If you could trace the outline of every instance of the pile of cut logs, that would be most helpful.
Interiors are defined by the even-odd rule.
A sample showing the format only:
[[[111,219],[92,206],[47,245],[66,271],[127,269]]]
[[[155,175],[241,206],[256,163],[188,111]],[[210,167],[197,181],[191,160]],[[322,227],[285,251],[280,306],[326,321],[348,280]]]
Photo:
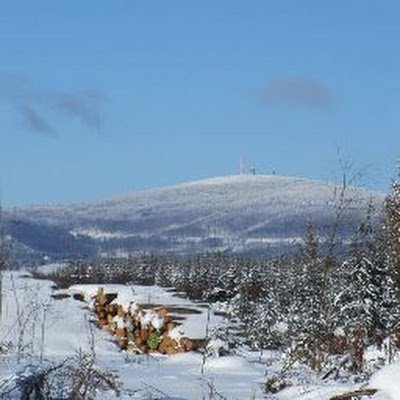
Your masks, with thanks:
[[[141,310],[139,306],[132,301],[126,311],[123,306],[113,302],[116,298],[118,294],[105,293],[104,288],[99,288],[97,293],[93,298],[93,309],[98,318],[98,323],[100,327],[109,331],[115,336],[118,346],[123,350],[134,350],[144,353],[155,352],[170,355],[191,351],[196,349],[196,343],[192,340],[186,337],[176,337],[173,332],[176,326],[169,314],[168,309],[164,307],[159,307],[148,310]]]

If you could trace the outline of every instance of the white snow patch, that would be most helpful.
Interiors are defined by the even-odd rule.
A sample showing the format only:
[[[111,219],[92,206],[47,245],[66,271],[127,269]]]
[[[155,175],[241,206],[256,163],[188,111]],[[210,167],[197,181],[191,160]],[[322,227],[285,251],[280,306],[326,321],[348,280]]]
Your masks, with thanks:
[[[100,229],[94,228],[84,229],[86,228],[80,228],[73,230],[69,233],[75,237],[80,236],[84,236],[88,237],[92,239],[99,240],[123,239],[135,236],[135,235],[120,231],[109,232],[111,231],[104,231]]]
[[[371,378],[369,386],[380,390],[387,396],[387,399],[394,400],[400,400],[400,361],[398,361],[381,369]]]

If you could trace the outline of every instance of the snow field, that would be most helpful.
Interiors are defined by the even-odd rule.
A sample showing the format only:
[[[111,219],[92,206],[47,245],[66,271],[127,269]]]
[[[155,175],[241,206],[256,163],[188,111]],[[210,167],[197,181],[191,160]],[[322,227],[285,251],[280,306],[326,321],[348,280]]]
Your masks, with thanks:
[[[20,363],[26,362],[33,357],[39,358],[42,354],[43,358],[53,361],[59,361],[79,350],[90,352],[93,342],[98,365],[118,374],[124,385],[124,394],[122,398],[148,398],[149,393],[158,394],[163,393],[166,398],[200,399],[213,388],[227,399],[262,399],[263,395],[260,384],[263,380],[263,371],[241,357],[237,356],[218,359],[207,359],[202,373],[202,355],[197,353],[188,353],[175,356],[149,355],[137,355],[121,352],[113,342],[111,335],[96,328],[90,321],[92,314],[87,304],[70,298],[59,300],[51,299],[52,283],[47,281],[39,281],[16,274],[6,273],[3,279],[4,292],[2,321],[0,334],[2,341],[10,340],[16,345],[19,338],[16,320],[17,304],[25,309],[25,301],[32,302],[31,294],[35,294],[35,301],[40,305],[47,304],[46,311],[39,309],[39,313],[28,317],[29,334],[25,335],[23,339],[29,347],[29,356],[25,354]],[[174,297],[163,289],[158,287],[135,287],[134,292],[138,303],[153,301],[157,303],[165,301],[167,306],[173,302],[182,306],[197,307],[194,303]],[[192,315],[182,325],[185,334],[204,336],[204,322],[208,315],[205,313]],[[121,302],[132,300],[132,288],[122,285],[105,285],[106,291],[119,290]],[[14,372],[18,366],[16,360],[10,356],[8,363],[2,363],[0,370],[0,378],[5,378]],[[97,291],[98,286],[93,285],[72,287],[68,293],[84,292],[88,298]],[[214,317],[212,325],[221,317]],[[105,398],[112,395],[104,394]]]

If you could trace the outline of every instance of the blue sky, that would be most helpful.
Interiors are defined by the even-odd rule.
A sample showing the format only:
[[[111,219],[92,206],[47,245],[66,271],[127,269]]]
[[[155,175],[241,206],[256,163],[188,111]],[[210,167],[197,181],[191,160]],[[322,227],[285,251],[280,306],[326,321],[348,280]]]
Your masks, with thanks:
[[[250,2],[230,0],[178,1],[39,1],[11,1],[2,3],[0,15],[1,56],[0,71],[0,178],[3,203],[9,205],[81,201],[206,177],[237,173],[240,153],[247,167],[254,166],[263,172],[332,180],[338,171],[337,148],[354,163],[356,169],[365,169],[365,184],[381,192],[387,190],[400,149],[400,24],[398,20],[400,5],[397,1],[280,1],[254,0]]]

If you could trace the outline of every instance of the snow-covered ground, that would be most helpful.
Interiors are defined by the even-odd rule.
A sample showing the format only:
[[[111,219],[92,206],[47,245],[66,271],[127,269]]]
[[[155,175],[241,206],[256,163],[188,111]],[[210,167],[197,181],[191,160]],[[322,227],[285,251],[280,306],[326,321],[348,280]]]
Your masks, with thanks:
[[[25,327],[22,339],[21,364],[27,356],[59,361],[79,350],[91,351],[92,338],[94,339],[97,362],[102,367],[117,373],[124,385],[125,397],[142,398],[149,393],[159,396],[162,392],[165,398],[200,399],[208,394],[212,385],[225,399],[262,399],[263,395],[260,385],[263,381],[263,370],[242,357],[236,356],[207,359],[202,374],[202,355],[197,353],[187,353],[174,356],[152,355],[137,355],[121,352],[113,342],[110,334],[96,328],[90,322],[92,314],[86,303],[69,298],[57,300],[51,298],[52,283],[47,281],[37,281],[20,274],[6,273],[3,279],[3,310],[1,320],[0,338],[2,342],[12,342],[16,347],[21,339],[20,326],[17,321],[17,314]],[[121,285],[113,285],[106,290],[119,290],[121,302],[129,301],[134,290],[134,297],[139,302],[148,302],[172,304],[202,308],[186,300],[175,298],[169,293],[160,288],[128,287]],[[203,307],[203,312],[189,317],[182,326],[186,333],[201,337],[204,333],[207,312]],[[16,359],[4,356],[0,368],[0,377],[5,379],[16,370]],[[70,292],[84,291],[88,296],[97,291],[97,286],[74,286]],[[211,317],[211,325],[217,322],[218,317]]]
[[[379,371],[371,378],[370,382],[370,386],[381,390],[382,394],[376,395],[376,399],[383,399],[388,398],[392,400],[400,400],[400,361],[396,362],[383,368]]]
[[[203,355],[193,352],[172,356],[156,355],[140,355],[119,351],[108,332],[100,330],[90,322],[93,316],[88,303],[98,289],[98,285],[76,285],[64,292],[68,294],[83,293],[88,301],[82,302],[69,297],[57,300],[51,297],[55,292],[52,282],[35,280],[22,273],[4,273],[3,278],[3,291],[0,333],[0,341],[3,350],[6,343],[13,343],[13,348],[9,352],[2,350],[0,368],[0,383],[14,374],[21,365],[40,359],[58,362],[80,350],[91,352],[94,346],[97,364],[102,368],[116,373],[123,384],[122,398],[146,399],[150,398],[177,399],[208,399],[212,387],[215,399],[329,400],[333,397],[359,388],[361,384],[348,384],[332,382],[323,383],[310,377],[307,371],[300,373],[295,385],[273,395],[263,394],[263,383],[279,369],[281,355],[266,352],[261,361],[259,354],[243,351],[241,355],[218,357],[207,357],[202,369]],[[131,300],[141,304],[162,304],[171,308],[178,307],[196,311],[186,315],[179,329],[186,335],[195,338],[204,338],[208,319],[210,331],[224,322],[222,317],[215,315],[212,309],[176,296],[172,290],[156,287],[113,285],[105,285],[106,292],[118,292],[117,302],[126,306]],[[366,386],[380,391],[369,399],[377,400],[400,400],[400,360],[378,371]],[[113,398],[113,394],[107,393],[102,398]]]

